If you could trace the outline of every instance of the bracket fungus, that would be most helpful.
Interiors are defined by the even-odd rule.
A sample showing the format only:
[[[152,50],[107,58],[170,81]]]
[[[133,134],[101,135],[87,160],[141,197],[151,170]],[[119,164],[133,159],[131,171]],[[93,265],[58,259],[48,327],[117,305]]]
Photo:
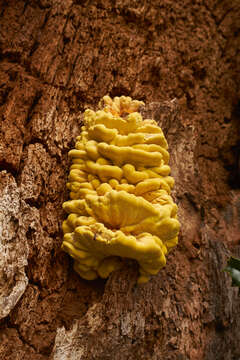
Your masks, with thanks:
[[[148,281],[151,275],[155,275],[166,263],[166,255],[171,248],[177,244],[180,225],[177,219],[177,207],[170,195],[174,182],[170,174],[168,146],[162,131],[155,120],[143,119],[138,111],[143,102],[123,96],[112,99],[106,95],[100,102],[98,111],[86,110],[84,114],[84,125],[81,130],[81,135],[77,137],[75,148],[68,153],[72,161],[67,186],[70,192],[70,200],[63,203],[63,208],[69,215],[63,223],[64,238],[62,247],[74,260],[74,268],[83,279],[92,280],[98,277],[107,278],[112,271],[121,268],[121,258],[129,258],[137,260],[139,264],[139,274],[138,283],[143,283]]]

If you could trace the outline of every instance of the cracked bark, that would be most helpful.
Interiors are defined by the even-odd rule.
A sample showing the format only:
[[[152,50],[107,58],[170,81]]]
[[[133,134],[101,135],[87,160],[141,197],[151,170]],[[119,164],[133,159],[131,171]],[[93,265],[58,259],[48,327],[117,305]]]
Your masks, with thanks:
[[[0,359],[53,360],[66,359],[183,359],[232,360],[240,357],[239,341],[240,323],[238,311],[240,302],[236,289],[232,288],[230,280],[222,270],[230,253],[240,256],[239,143],[240,92],[239,83],[239,25],[240,7],[238,1],[196,1],[168,2],[92,1],[13,0],[0,2],[0,246]],[[112,274],[108,280],[84,281],[73,272],[71,259],[59,250],[62,240],[61,223],[65,216],[60,206],[67,197],[65,186],[69,164],[67,154],[80,130],[83,110],[87,107],[95,108],[101,97],[107,93],[112,96],[127,95],[145,102],[144,116],[153,116],[161,124],[169,143],[172,173],[175,179],[174,197],[179,206],[179,216],[182,226],[179,246],[169,255],[167,266],[146,285],[136,287],[137,268],[135,263],[127,261],[122,271]]]

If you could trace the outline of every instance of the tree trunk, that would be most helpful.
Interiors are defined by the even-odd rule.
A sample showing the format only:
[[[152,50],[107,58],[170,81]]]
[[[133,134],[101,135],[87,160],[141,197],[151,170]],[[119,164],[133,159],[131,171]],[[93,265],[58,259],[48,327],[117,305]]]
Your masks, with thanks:
[[[222,271],[230,254],[240,256],[240,84],[239,29],[240,6],[238,0],[221,1],[211,0],[182,1],[78,0],[44,0],[0,1],[0,261],[0,359],[17,360],[75,360],[125,359],[168,360],[236,360],[240,358],[240,322],[238,289],[231,287],[231,279]],[[106,280],[85,281],[74,272],[71,258],[60,250],[62,239],[61,223],[65,217],[61,205],[68,197],[66,182],[70,163],[66,154],[73,146],[82,124],[82,114],[85,108],[95,109],[98,102],[106,93],[111,96],[126,95],[146,103],[143,113],[154,117],[160,124],[168,140],[172,173],[175,180],[174,197],[179,207],[179,218],[181,225],[179,244],[168,256],[166,267],[146,284],[136,286],[138,268],[134,262],[126,261],[122,269],[115,272]]]

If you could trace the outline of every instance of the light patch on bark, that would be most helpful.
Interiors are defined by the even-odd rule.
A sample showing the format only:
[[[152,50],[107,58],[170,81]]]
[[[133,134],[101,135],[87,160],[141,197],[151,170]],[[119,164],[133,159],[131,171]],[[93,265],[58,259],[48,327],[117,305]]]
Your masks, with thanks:
[[[102,306],[97,303],[90,308],[86,315],[87,316],[87,320],[90,328],[90,333],[94,333],[103,323],[103,319],[100,317],[99,310],[99,306]]]
[[[137,333],[139,339],[144,337],[145,319],[142,315],[143,314],[133,311],[135,312],[127,313],[121,317],[121,333],[123,336],[127,336],[131,338],[134,336],[134,333]]]
[[[55,343],[53,351],[53,360],[81,360],[83,355],[84,355],[84,348],[75,345],[78,331],[78,324],[79,323],[75,322],[71,330],[68,331],[63,327],[57,329],[57,335],[56,333]]]
[[[0,318],[6,317],[18,302],[25,290],[28,283],[27,277],[23,268],[27,265],[28,249],[25,240],[19,236],[20,204],[20,193],[14,178],[3,171],[0,175],[0,255]]]

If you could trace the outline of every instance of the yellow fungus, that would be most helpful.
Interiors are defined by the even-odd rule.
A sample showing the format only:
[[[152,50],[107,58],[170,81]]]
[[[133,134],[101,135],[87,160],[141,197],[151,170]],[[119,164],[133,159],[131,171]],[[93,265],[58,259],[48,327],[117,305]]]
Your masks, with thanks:
[[[112,187],[107,183],[102,183],[96,190],[98,195],[101,196],[99,195],[104,195],[106,193],[112,190]]]
[[[166,140],[163,134],[163,133],[161,134],[155,134],[150,136],[146,135],[145,136],[145,140],[146,138],[145,143],[148,144],[153,144],[160,145],[162,148],[167,149],[168,147],[167,141]]]
[[[123,171],[124,175],[129,182],[133,184],[135,184],[139,182],[147,179],[148,177],[148,175],[147,174],[140,171],[136,171],[134,166],[130,164],[127,164],[123,166]]]
[[[170,167],[167,165],[163,165],[159,167],[150,168],[152,169],[149,169],[155,172],[160,175],[165,176],[169,175],[170,171]]]
[[[100,185],[101,183],[99,179],[98,181],[97,177],[95,180],[94,178],[91,182],[92,185],[94,189],[97,189]]]
[[[87,155],[86,151],[82,150],[78,150],[74,149],[70,151],[69,152],[69,156],[73,158],[82,159],[86,160],[87,159]]]
[[[119,180],[122,178],[123,171],[120,167],[116,166],[108,165],[102,165],[98,163],[92,162],[94,161],[87,160],[86,163],[86,168],[89,173],[98,175],[100,179],[101,178],[113,178],[113,177]]]
[[[85,149],[87,154],[90,159],[95,161],[100,157],[97,146],[98,143],[96,141],[92,140],[88,141],[87,141],[85,145]]]
[[[99,157],[96,162],[98,163],[96,164],[105,165],[109,165],[110,163],[107,159],[100,157]]]
[[[136,165],[159,166],[162,157],[161,153],[157,152],[149,152],[145,150],[139,149],[134,148],[129,146],[119,147],[115,145],[109,145],[105,143],[98,143],[98,150],[101,155],[107,157],[105,158],[112,160],[116,164],[120,166],[126,163],[131,163]]]
[[[109,184],[114,190],[116,187],[119,183],[119,181],[115,179],[111,179],[109,180]]]
[[[129,193],[134,193],[135,191],[135,187],[136,186],[132,185],[126,183],[122,183],[122,184],[116,186],[116,189],[117,191],[124,190]]]
[[[114,139],[117,134],[118,133],[116,129],[109,129],[105,126],[103,124],[99,124],[89,128],[88,132],[89,136],[89,138],[95,140],[99,142],[109,142]]]
[[[156,275],[166,263],[166,256],[169,250],[177,244],[180,225],[177,219],[177,207],[170,195],[174,182],[170,174],[168,146],[162,130],[154,120],[148,119],[144,120],[138,110],[143,103],[124,96],[112,98],[105,96],[100,102],[100,110],[95,111],[87,109],[84,114],[84,125],[80,134],[77,138],[75,149],[69,152],[72,162],[68,179],[67,187],[70,191],[70,199],[63,204],[64,210],[70,215],[63,223],[64,236],[62,249],[74,258],[74,268],[80,276],[88,280],[92,280],[98,277],[107,278],[111,272],[121,268],[121,258],[129,258],[137,260],[139,264],[139,274],[138,283],[143,283],[148,281],[152,275]]]
[[[140,144],[144,143],[144,138],[145,138],[144,134],[138,133],[131,133],[126,136],[122,135],[117,135],[114,139],[111,144],[118,146],[130,146],[136,144]]]

